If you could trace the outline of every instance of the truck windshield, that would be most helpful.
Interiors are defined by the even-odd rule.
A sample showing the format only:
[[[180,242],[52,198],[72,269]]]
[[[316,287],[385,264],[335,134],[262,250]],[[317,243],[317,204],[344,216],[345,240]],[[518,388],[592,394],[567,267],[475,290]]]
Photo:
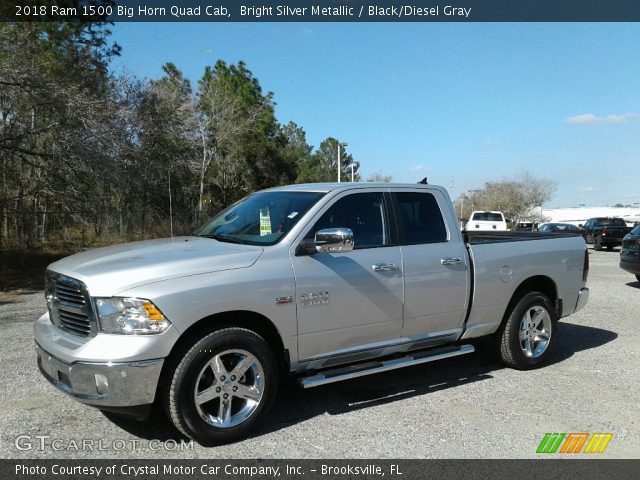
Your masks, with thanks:
[[[503,218],[500,213],[484,212],[475,212],[472,220],[477,221],[503,222]]]
[[[193,235],[211,238],[224,242],[254,245],[273,245],[286,235],[305,213],[325,194],[321,192],[263,191],[248,196],[224,210],[210,221],[196,230]]]

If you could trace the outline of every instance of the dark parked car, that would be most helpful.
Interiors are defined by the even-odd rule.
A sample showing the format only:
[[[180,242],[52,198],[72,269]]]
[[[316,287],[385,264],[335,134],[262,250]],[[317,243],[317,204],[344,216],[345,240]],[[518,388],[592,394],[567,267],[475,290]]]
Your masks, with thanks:
[[[625,270],[635,275],[637,280],[640,282],[640,225],[638,225],[628,234],[624,238],[622,244],[622,248],[620,256],[620,267]]]
[[[576,226],[572,224],[564,223],[548,223],[541,225],[538,229],[539,232],[548,233],[564,233],[577,235],[581,234],[581,230]]]
[[[595,250],[602,250],[602,247],[606,247],[609,250],[621,245],[623,237],[633,229],[626,226],[626,222],[622,218],[602,217],[590,218],[582,227],[582,233],[585,239],[586,243],[592,243]]]

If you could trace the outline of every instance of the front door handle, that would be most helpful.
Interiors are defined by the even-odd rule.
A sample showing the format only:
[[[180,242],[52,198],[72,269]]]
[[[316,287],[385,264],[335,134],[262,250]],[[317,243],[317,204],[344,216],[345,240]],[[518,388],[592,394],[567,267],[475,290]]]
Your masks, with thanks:
[[[443,257],[445,258],[441,258],[440,263],[443,265],[449,265],[460,264],[463,260],[459,257]]]
[[[372,267],[373,271],[379,272],[396,270],[398,269],[398,265],[394,263],[380,263],[378,264],[373,264]]]

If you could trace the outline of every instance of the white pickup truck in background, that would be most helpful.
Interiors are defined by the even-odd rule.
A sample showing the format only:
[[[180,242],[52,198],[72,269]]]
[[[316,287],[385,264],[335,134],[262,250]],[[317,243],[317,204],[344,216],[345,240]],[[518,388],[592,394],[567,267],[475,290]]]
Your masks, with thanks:
[[[508,231],[507,223],[503,213],[499,211],[474,211],[471,215],[466,227],[466,231]]]

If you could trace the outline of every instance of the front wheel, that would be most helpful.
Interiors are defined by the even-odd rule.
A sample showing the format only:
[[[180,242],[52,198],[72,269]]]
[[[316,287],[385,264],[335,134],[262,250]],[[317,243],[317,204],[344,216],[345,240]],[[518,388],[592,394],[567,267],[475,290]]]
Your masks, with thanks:
[[[508,314],[508,317],[499,337],[499,352],[501,359],[507,366],[522,370],[532,369],[541,365],[547,358],[554,339],[553,333],[554,323],[557,318],[553,305],[545,294],[539,292],[531,292],[521,298]]]
[[[279,380],[279,371],[274,353],[264,339],[252,331],[238,328],[226,328],[209,334],[194,344],[181,359],[172,374],[170,387],[166,393],[165,403],[172,422],[182,433],[206,446],[233,442],[245,437],[258,426],[267,414],[275,399]]]

